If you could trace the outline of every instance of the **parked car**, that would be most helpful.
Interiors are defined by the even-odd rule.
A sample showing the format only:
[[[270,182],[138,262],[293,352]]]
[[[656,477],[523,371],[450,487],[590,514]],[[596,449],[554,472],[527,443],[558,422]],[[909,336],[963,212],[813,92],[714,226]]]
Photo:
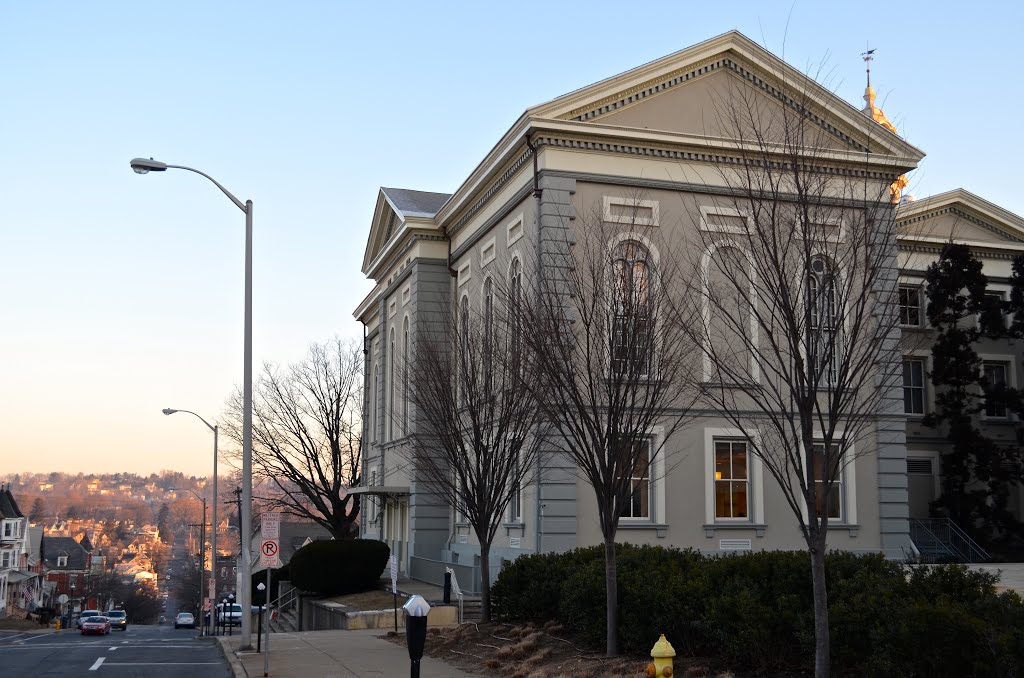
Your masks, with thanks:
[[[195,629],[195,618],[191,613],[183,612],[177,615],[175,619],[174,625],[174,629],[185,628]]]
[[[240,626],[242,617],[242,606],[237,603],[232,604],[222,605],[216,606],[216,611],[218,623],[230,626]]]
[[[108,635],[111,631],[111,625],[109,621],[106,617],[97,615],[85,618],[81,623],[81,635]]]
[[[103,615],[99,610],[91,609],[93,610],[83,610],[76,621],[76,627],[81,630],[84,622],[89,618]]]
[[[111,627],[124,631],[127,629],[127,622],[125,610],[110,610],[105,615],[111,623]]]

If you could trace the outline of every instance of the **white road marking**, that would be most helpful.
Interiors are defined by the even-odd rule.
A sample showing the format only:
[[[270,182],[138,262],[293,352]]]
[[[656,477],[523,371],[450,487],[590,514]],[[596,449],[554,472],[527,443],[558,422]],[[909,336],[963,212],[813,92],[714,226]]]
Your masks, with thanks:
[[[109,648],[109,651],[116,651],[118,648],[115,646],[113,646]]]
[[[103,665],[108,666],[192,666],[215,665],[220,665],[220,662],[204,662],[182,663],[160,662],[132,662],[118,663],[110,662]]]
[[[105,657],[99,657],[94,664],[90,667],[89,671],[97,671],[102,664],[104,663]]]

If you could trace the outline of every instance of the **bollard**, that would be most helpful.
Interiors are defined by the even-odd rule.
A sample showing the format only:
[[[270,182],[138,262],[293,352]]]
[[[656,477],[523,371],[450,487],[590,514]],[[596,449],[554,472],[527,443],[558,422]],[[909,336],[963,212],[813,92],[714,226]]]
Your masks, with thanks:
[[[663,677],[667,678],[673,676],[673,659],[676,653],[670,643],[666,639],[664,634],[661,634],[659,640],[652,649],[650,655],[655,660],[646,667],[646,675],[650,678],[654,678]]]
[[[443,603],[448,606],[451,603],[452,581],[452,573],[446,570],[444,575],[443,596]]]

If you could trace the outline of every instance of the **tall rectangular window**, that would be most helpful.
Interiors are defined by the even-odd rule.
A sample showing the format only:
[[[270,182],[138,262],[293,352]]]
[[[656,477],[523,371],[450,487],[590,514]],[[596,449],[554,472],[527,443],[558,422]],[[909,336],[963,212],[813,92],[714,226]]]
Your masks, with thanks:
[[[748,518],[750,514],[749,509],[750,488],[749,483],[749,459],[746,441],[716,440],[715,445],[714,488],[715,492],[715,519]]]
[[[631,456],[636,460],[629,475],[630,493],[628,500],[624,503],[620,517],[650,519],[651,515],[651,503],[652,499],[650,469],[651,471],[651,440],[645,439],[637,443],[638,447]]]
[[[840,461],[836,460],[835,455],[839,454],[837,445],[833,444],[829,460],[825,459],[825,446],[821,444],[815,444],[813,450],[813,477],[816,484],[816,515],[820,515],[827,509],[829,518],[839,520],[843,519],[842,506],[843,473]],[[831,475],[831,471],[837,463],[840,465],[830,491],[826,498],[824,490],[827,478]]]
[[[1001,418],[1007,417],[1007,407],[1005,397],[1000,394],[1000,390],[1007,386],[1007,364],[999,362],[983,362],[983,378],[987,395],[985,402],[985,413],[986,417]]]
[[[923,359],[905,358],[903,362],[903,379],[904,413],[909,414],[924,414],[925,410],[924,403],[924,363]]]
[[[922,324],[922,296],[920,286],[910,286],[902,285],[899,287],[898,298],[900,317],[900,324],[906,326],[920,327]]]

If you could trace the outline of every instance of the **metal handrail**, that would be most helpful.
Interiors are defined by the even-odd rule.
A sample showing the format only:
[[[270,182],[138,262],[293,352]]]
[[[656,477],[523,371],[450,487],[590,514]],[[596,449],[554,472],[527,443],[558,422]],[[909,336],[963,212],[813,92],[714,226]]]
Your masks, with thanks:
[[[930,518],[928,519],[910,519],[910,525],[912,532],[917,532],[919,536],[928,536],[937,544],[943,547],[964,562],[983,562],[991,559],[991,555],[951,520],[947,518]]]

